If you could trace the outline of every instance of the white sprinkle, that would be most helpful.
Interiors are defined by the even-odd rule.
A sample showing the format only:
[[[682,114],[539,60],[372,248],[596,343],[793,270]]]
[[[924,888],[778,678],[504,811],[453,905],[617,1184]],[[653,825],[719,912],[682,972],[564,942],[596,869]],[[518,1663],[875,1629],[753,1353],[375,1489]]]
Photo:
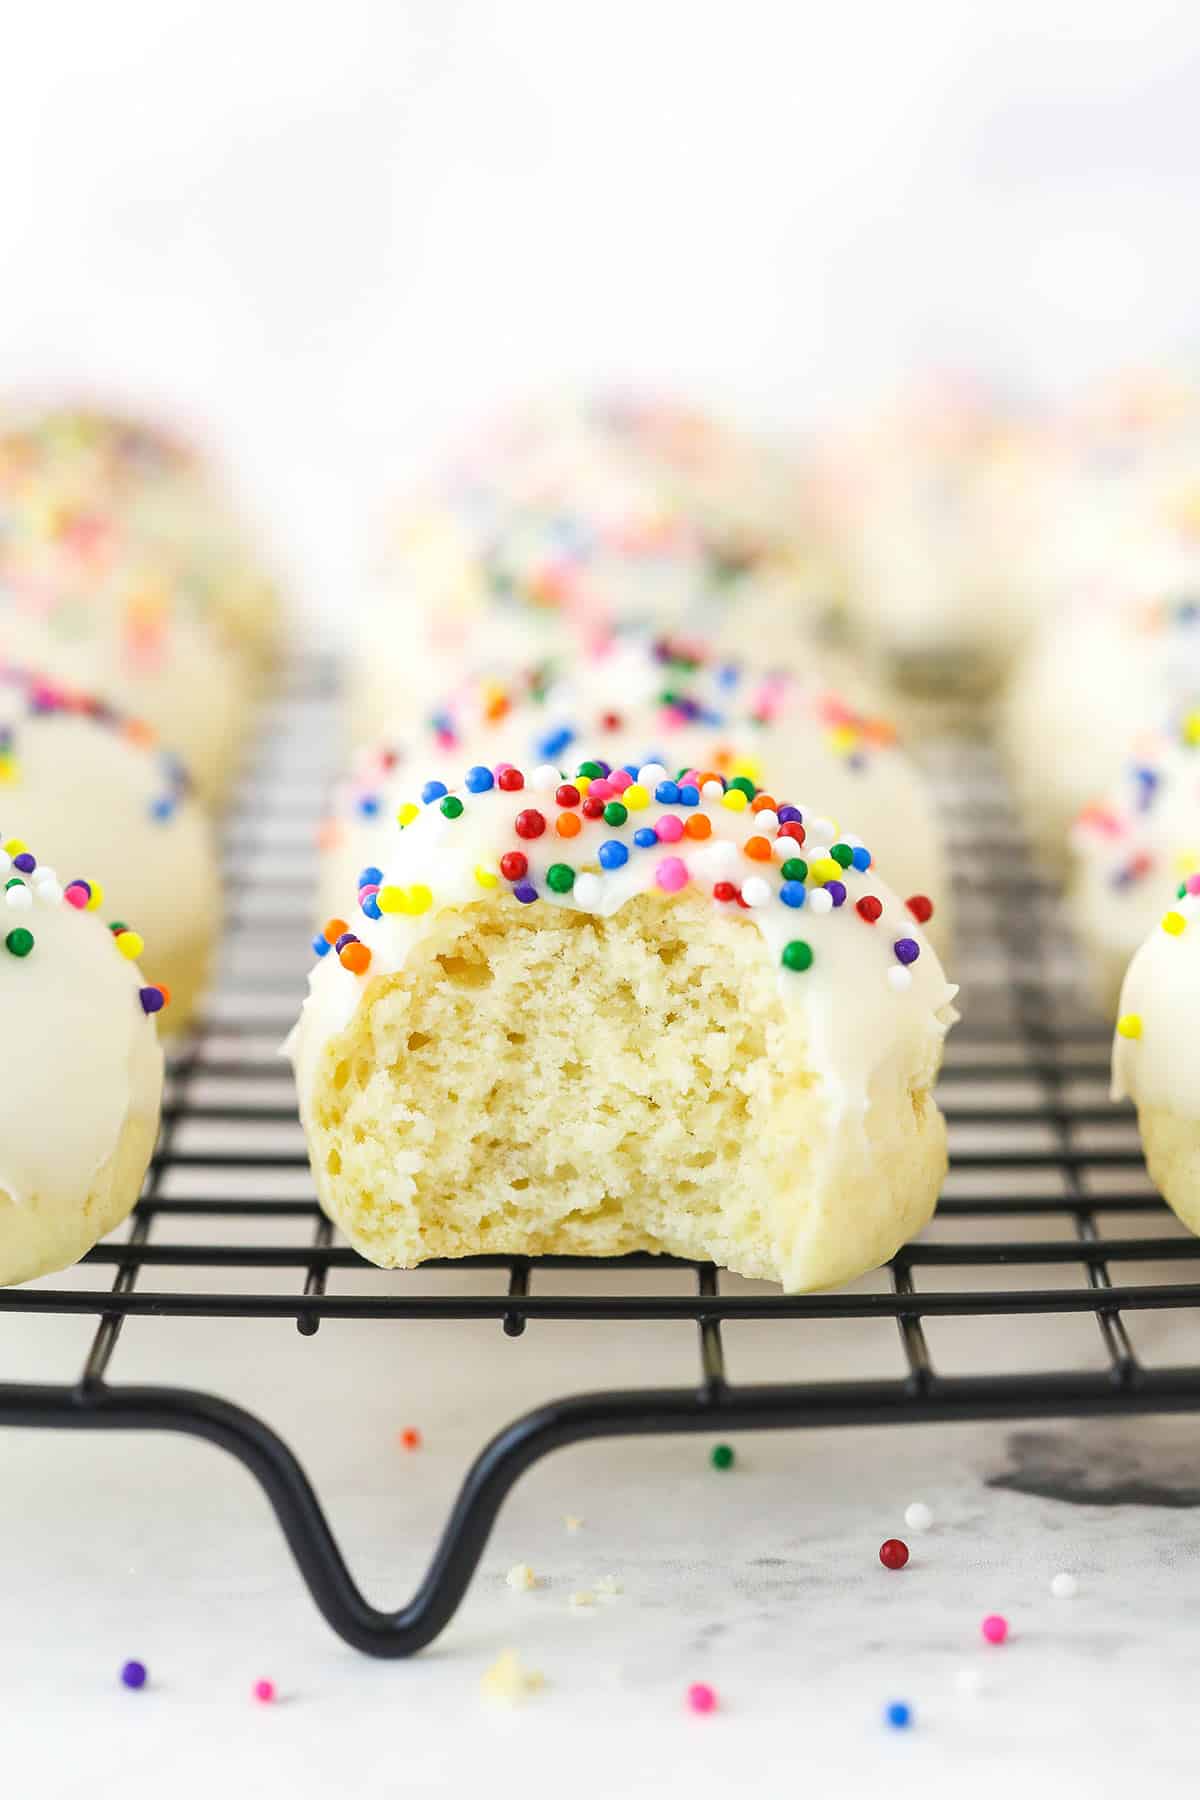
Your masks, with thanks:
[[[803,847],[797,843],[795,839],[790,836],[778,836],[773,840],[772,847],[773,856],[780,861],[785,861],[794,856],[799,856],[803,854]]]
[[[833,908],[833,899],[830,893],[824,888],[817,888],[809,891],[808,898],[808,905],[811,912],[818,915],[828,914]]]
[[[529,786],[536,792],[551,792],[557,789],[561,782],[561,773],[551,764],[542,764],[534,769],[530,777]]]
[[[11,867],[12,860],[10,855],[6,852],[0,849],[0,873],[6,873]]]
[[[934,1516],[929,1506],[921,1501],[914,1501],[907,1506],[904,1515],[905,1524],[912,1530],[918,1532],[927,1532],[932,1527]]]
[[[528,1591],[538,1586],[538,1579],[529,1563],[519,1563],[512,1566],[507,1572],[505,1579],[508,1587],[516,1591]]]
[[[955,1677],[955,1685],[959,1692],[971,1696],[977,1696],[982,1692],[985,1684],[983,1672],[978,1668],[971,1666],[964,1666],[957,1671]]]
[[[32,881],[35,888],[44,884],[56,885],[58,881],[57,873],[55,869],[49,865],[43,865],[39,864],[32,874]]]
[[[812,846],[806,842],[805,853],[810,863],[830,856],[830,849],[828,845],[820,845]]]
[[[701,788],[701,797],[706,800],[713,801],[719,800],[725,791],[721,783],[713,779],[704,783]]]
[[[911,988],[913,978],[909,968],[898,964],[889,969],[887,978],[889,986],[896,992],[904,992]]]
[[[51,905],[61,903],[63,896],[63,888],[56,882],[43,882],[34,887],[34,897],[40,904]]]
[[[573,890],[574,896],[579,906],[585,910],[594,908],[599,902],[602,891],[601,879],[593,873],[583,872],[576,877]]]
[[[31,908],[33,904],[33,894],[29,888],[23,884],[6,890],[6,903],[9,908],[15,910],[26,910]]]
[[[637,780],[653,794],[655,787],[661,782],[668,778],[666,768],[659,763],[647,763],[639,769]]]
[[[746,905],[751,908],[765,906],[771,899],[771,887],[762,877],[750,876],[743,882],[741,892]]]
[[[582,1529],[585,1523],[584,1518],[574,1515],[568,1514],[564,1516],[564,1523],[566,1531],[570,1534],[576,1534]]]
[[[821,840],[827,840],[831,843],[836,840],[837,828],[835,822],[825,817],[815,816],[810,820],[806,820],[806,831]],[[825,849],[814,854],[827,855],[829,850]]]
[[[589,1590],[580,1590],[570,1594],[568,1603],[571,1608],[576,1609],[588,1608],[593,1606],[595,1602],[595,1594]]]
[[[1076,1578],[1068,1572],[1058,1572],[1052,1579],[1050,1585],[1050,1592],[1055,1599],[1065,1600],[1074,1598],[1078,1591],[1078,1583]]]
[[[755,830],[759,833],[765,835],[770,835],[778,829],[779,821],[777,813],[769,809],[761,809],[754,817]]]

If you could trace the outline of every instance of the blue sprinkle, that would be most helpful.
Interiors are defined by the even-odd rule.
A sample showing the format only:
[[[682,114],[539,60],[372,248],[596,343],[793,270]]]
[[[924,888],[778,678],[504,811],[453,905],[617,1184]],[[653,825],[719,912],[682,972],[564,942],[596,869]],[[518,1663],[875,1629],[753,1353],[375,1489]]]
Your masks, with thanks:
[[[901,1730],[909,1728],[912,1723],[912,1710],[906,1702],[895,1701],[888,1704],[885,1710],[884,1716],[887,1724],[894,1729]]]
[[[437,780],[431,780],[422,787],[421,797],[424,804],[429,805],[445,796],[448,791],[445,784]]]
[[[803,883],[796,881],[787,881],[782,885],[779,896],[782,902],[791,908],[801,908],[806,902],[806,889]]]
[[[736,664],[725,664],[718,672],[718,680],[721,687],[730,688],[736,686],[740,678],[740,670]]]
[[[319,934],[312,939],[312,948],[318,957],[323,957],[328,953],[331,947],[324,935]]]
[[[853,849],[852,864],[857,871],[864,872],[870,867],[872,859],[871,854],[865,847],[857,847]]]
[[[481,793],[490,790],[494,784],[494,778],[491,770],[482,765],[475,765],[466,773],[465,784],[468,790],[473,793]],[[446,793],[443,787],[442,794]]]
[[[633,781],[636,781],[638,776],[641,765],[634,763],[628,763],[622,766],[627,774],[628,773]]]
[[[633,839],[635,846],[643,849],[652,847],[658,843],[657,833],[652,827],[641,827],[635,831]]]
[[[677,783],[669,779],[665,779],[656,786],[654,797],[657,802],[666,805],[673,805],[679,803],[680,791]]]
[[[378,797],[374,795],[363,795],[358,802],[358,811],[363,818],[374,818],[379,814],[380,804]]]
[[[382,871],[374,866],[368,866],[361,871],[358,877],[358,889],[370,885],[379,885],[383,879]]]
[[[377,897],[374,893],[366,897],[361,903],[361,911],[370,919],[377,920],[382,916]]]
[[[150,813],[152,818],[160,822],[165,821],[172,817],[176,809],[176,803],[174,798],[170,796],[164,796],[157,799],[151,804]]]
[[[629,853],[627,847],[620,840],[610,839],[602,843],[598,851],[598,860],[603,868],[612,870],[622,867],[628,860]]]
[[[529,881],[523,881],[513,888],[514,896],[525,905],[538,899],[537,891]]]
[[[549,759],[556,759],[568,748],[575,739],[576,733],[569,727],[564,726],[545,734],[537,743],[537,751],[540,756]]]
[[[693,807],[698,805],[700,800],[700,789],[691,783],[680,787],[678,803],[686,807]]]

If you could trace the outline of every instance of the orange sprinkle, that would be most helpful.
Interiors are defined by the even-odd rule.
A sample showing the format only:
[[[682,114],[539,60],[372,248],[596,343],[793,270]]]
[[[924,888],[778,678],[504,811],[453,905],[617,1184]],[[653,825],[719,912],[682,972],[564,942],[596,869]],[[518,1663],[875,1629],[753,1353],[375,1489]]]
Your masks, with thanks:
[[[712,828],[711,823],[707,816],[700,813],[689,815],[684,825],[684,836],[694,839],[705,839],[711,835]]]
[[[763,810],[777,811],[777,804],[773,797],[765,793],[761,793],[755,797],[751,804],[751,811],[756,813]]]
[[[326,922],[323,932],[326,941],[331,945],[336,943],[337,939],[349,930],[349,926],[346,920],[334,917]]]
[[[329,850],[341,844],[345,835],[343,826],[339,820],[331,818],[322,822],[318,827],[317,834],[317,847],[322,850]]]
[[[158,983],[154,984],[162,996],[164,1008],[170,1004],[171,996],[169,987],[164,983]]]
[[[575,812],[565,811],[559,814],[556,823],[557,834],[567,839],[578,835],[581,829],[581,820]]]
[[[713,750],[713,760],[719,765],[722,770],[726,770],[732,762],[734,754],[732,747],[720,745]]]
[[[342,966],[357,974],[365,973],[371,961],[371,953],[367,946],[360,942],[353,942],[344,946],[338,957]]]
[[[698,785],[702,789],[705,784],[710,781],[716,781],[720,782],[722,778],[719,772],[710,769],[706,771],[700,772]]]
[[[510,703],[506,696],[500,695],[488,702],[486,709],[486,716],[489,722],[495,722],[503,718],[510,709]]]
[[[770,861],[772,853],[771,842],[765,836],[751,836],[743,846],[745,855],[754,860]]]

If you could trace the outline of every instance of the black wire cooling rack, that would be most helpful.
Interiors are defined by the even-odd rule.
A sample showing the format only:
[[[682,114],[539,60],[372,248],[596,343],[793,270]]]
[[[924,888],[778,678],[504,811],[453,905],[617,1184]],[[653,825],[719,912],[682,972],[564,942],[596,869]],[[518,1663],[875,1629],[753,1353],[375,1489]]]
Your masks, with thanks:
[[[1180,1230],[1147,1183],[1131,1118],[1106,1100],[1108,1033],[1075,999],[1073,966],[1050,887],[1035,876],[987,743],[957,740],[930,757],[955,855],[965,1020],[951,1036],[942,1094],[956,1154],[936,1222],[892,1261],[883,1287],[792,1298],[671,1259],[479,1258],[488,1291],[430,1295],[400,1271],[384,1280],[336,1237],[303,1183],[307,1157],[293,1107],[280,1099],[278,1048],[302,995],[312,923],[313,841],[338,731],[331,671],[306,665],[278,697],[227,838],[230,921],[223,972],[203,1027],[171,1068],[161,1142],[131,1224],[92,1252],[75,1276],[0,1291],[0,1310],[30,1315],[82,1312],[98,1321],[78,1379],[71,1384],[0,1382],[0,1423],[24,1427],[179,1431],[206,1438],[237,1456],[264,1487],[318,1608],[344,1640],[374,1656],[406,1656],[430,1642],[452,1617],[474,1573],[500,1505],[519,1474],[552,1449],[587,1438],[623,1435],[1180,1411],[1200,1408],[1200,1283],[1173,1280],[1180,1262],[1193,1274],[1200,1242]],[[309,1338],[325,1318],[494,1319],[507,1337],[520,1337],[527,1322],[668,1320],[697,1331],[698,1373],[692,1386],[575,1393],[524,1414],[487,1444],[468,1471],[425,1576],[411,1602],[394,1613],[373,1608],[352,1580],[313,1488],[288,1444],[263,1420],[225,1398],[192,1389],[116,1384],[108,1376],[126,1321],[141,1316],[290,1319]],[[728,1321],[823,1322],[850,1317],[896,1321],[896,1372],[886,1379],[743,1384],[727,1374],[721,1327]],[[1002,1349],[1028,1315],[1087,1315],[1099,1335],[1094,1367],[1009,1370]],[[1181,1326],[1185,1366],[1159,1366],[1136,1354],[1125,1315],[1163,1309]],[[942,1373],[931,1351],[926,1323],[950,1319],[972,1334],[979,1373]],[[156,1241],[155,1229],[168,1220],[229,1227],[225,1243]],[[241,1292],[247,1270],[295,1275],[289,1291]],[[629,1267],[673,1272],[660,1292],[623,1280]],[[555,1275],[580,1268],[595,1270],[600,1290],[581,1294]],[[162,1288],[162,1270],[188,1271],[183,1291]],[[679,1269],[692,1270],[694,1293],[676,1292]],[[264,1126],[272,1148],[243,1147]],[[280,1222],[294,1230],[294,1243],[278,1242]]]

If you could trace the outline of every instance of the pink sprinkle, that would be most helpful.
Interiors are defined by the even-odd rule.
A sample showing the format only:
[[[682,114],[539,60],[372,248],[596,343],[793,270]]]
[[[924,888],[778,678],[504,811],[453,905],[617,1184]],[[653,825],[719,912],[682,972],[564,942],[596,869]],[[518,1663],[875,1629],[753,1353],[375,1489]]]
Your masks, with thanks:
[[[619,795],[624,793],[625,789],[632,785],[633,779],[625,769],[615,769],[607,779],[608,785]]]
[[[689,878],[686,866],[679,857],[667,857],[660,862],[656,870],[656,882],[664,891],[673,893],[679,891],[687,885]]]
[[[694,1713],[705,1714],[715,1711],[717,1704],[717,1696],[715,1691],[709,1684],[697,1682],[690,1685],[687,1691],[688,1706]]]
[[[665,815],[656,824],[656,836],[660,842],[673,843],[680,841],[684,834],[684,825],[682,819],[675,815]]]
[[[360,902],[366,898],[379,892],[379,884],[373,883],[360,888],[358,896]]]
[[[1189,875],[1186,881],[1186,889],[1189,894],[1200,894],[1200,873]]]
[[[1009,1628],[1007,1619],[1001,1615],[992,1614],[985,1617],[981,1624],[981,1631],[984,1638],[989,1644],[998,1645],[1004,1643],[1007,1637]]]
[[[64,897],[75,909],[85,910],[90,899],[90,890],[85,885],[78,883],[71,883],[64,891]]]
[[[614,797],[615,790],[610,779],[604,778],[595,778],[590,783],[588,790],[588,798],[606,801]]]
[[[264,1704],[273,1702],[276,1698],[276,1688],[274,1682],[268,1679],[260,1679],[254,1682],[252,1692],[255,1700]]]

